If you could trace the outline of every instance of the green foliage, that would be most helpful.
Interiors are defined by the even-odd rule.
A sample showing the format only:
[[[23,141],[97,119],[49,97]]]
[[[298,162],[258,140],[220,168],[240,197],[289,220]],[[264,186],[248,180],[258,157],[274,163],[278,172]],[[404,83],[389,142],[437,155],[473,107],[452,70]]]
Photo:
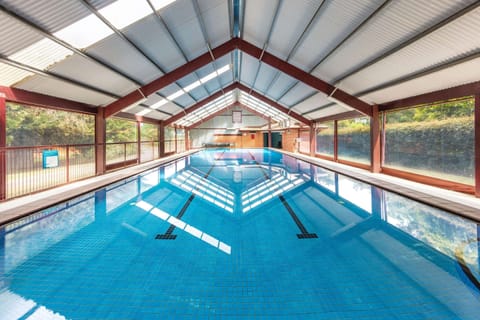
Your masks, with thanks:
[[[457,100],[431,105],[421,106],[387,113],[387,123],[412,122],[419,122],[466,117],[473,114],[474,104],[474,99],[470,97]]]
[[[141,127],[141,140],[144,141],[158,141],[158,127],[155,125],[151,124],[143,123]]]
[[[94,142],[94,133],[95,121],[94,116],[77,113],[35,107],[25,106],[13,103],[7,103],[7,146],[14,146],[54,145],[63,144],[89,144]]]
[[[127,142],[135,142],[137,139],[137,130],[136,123],[133,121],[117,118],[108,118],[106,122],[106,137],[107,143]]]

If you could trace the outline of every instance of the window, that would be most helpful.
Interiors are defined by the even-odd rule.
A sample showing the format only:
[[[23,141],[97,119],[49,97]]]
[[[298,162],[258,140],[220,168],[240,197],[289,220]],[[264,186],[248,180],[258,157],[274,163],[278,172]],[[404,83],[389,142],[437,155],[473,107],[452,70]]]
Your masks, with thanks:
[[[334,156],[334,121],[330,121],[317,124],[316,147],[316,153],[329,156]]]
[[[85,144],[90,144],[94,143],[94,135],[95,121],[94,116],[78,113],[22,105],[14,103],[6,103],[7,123],[7,146],[25,146],[48,145]]]
[[[474,181],[474,98],[466,98],[396,111],[386,113],[385,155],[384,166],[432,177],[473,185]]]
[[[370,134],[370,119],[367,117],[358,118],[338,121],[338,158],[350,161],[369,165],[371,156],[370,151],[370,144],[371,139]]]

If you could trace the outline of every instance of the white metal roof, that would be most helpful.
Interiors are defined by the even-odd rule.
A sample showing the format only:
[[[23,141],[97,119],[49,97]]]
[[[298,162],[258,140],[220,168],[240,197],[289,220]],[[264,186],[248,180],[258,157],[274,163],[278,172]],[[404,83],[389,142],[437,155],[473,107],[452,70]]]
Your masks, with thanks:
[[[75,0],[64,1],[44,0],[1,0],[0,5],[0,27],[3,35],[0,41],[0,84],[100,106],[104,106],[175,69],[237,36],[303,70],[369,103],[376,104],[442,89],[479,80],[480,28],[480,2],[475,0],[327,0],[321,1],[305,0],[291,1],[269,0],[256,1],[236,0]],[[132,114],[141,113],[156,119],[165,119],[184,111],[233,83],[238,82],[291,110],[311,120],[344,112],[350,109],[330,103],[323,93],[239,50],[234,50],[154,93],[141,105],[124,111]],[[204,82],[199,81],[225,65],[230,65],[229,70]],[[233,99],[254,104],[242,93],[233,95]],[[240,5],[239,16],[235,16],[233,5]]]

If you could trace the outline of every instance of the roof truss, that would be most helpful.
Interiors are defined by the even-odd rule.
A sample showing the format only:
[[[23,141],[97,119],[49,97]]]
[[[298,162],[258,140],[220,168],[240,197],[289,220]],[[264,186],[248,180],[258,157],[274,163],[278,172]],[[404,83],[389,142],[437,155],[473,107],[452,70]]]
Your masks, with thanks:
[[[256,58],[265,63],[304,83],[321,92],[322,92],[335,99],[350,106],[363,114],[370,116],[372,115],[372,110],[371,105],[302,70],[279,58],[239,38],[234,38],[191,61],[130,93],[105,107],[105,116],[109,117],[121,111],[127,107],[142,100],[146,97],[171,84],[217,59],[237,49]],[[269,104],[280,106],[279,104],[269,99]],[[311,122],[300,116],[304,120],[296,119],[305,123]],[[283,106],[281,107],[286,109],[286,113],[292,112]],[[199,105],[198,101],[194,106]],[[262,94],[258,94],[264,98]]]

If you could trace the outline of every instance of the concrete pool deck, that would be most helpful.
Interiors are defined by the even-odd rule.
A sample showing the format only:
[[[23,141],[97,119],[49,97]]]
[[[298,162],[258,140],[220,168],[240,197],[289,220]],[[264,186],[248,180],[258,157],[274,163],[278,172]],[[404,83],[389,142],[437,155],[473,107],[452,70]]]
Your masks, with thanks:
[[[470,195],[434,187],[378,173],[372,173],[368,171],[321,159],[275,149],[275,150],[333,171],[371,184],[407,197],[445,210],[478,222],[480,221],[480,199]],[[199,150],[192,150],[183,153],[170,156],[160,159],[79,181],[37,193],[17,198],[0,203],[0,225],[28,215],[37,211],[68,200],[82,194],[93,191],[107,185],[158,166],[176,160]]]

